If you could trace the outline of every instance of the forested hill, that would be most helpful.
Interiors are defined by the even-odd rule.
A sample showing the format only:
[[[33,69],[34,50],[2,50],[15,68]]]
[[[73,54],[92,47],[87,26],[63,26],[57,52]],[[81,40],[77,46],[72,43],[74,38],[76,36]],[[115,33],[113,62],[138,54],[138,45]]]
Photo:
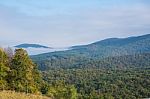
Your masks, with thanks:
[[[145,68],[150,68],[150,53],[144,53],[142,54],[127,55],[121,56],[110,57],[102,59],[97,59],[81,58],[77,58],[73,56],[74,57],[66,58],[60,57],[56,57],[52,59],[46,60],[36,60],[36,62],[38,65],[40,70],[45,71],[47,71],[53,69],[94,69],[122,69],[120,70],[128,69]]]
[[[93,43],[88,45],[78,46],[72,47],[73,49],[71,50],[63,51],[48,53],[32,56],[34,58],[40,58],[44,59],[53,57],[58,56],[64,57],[73,56],[87,57],[96,58],[103,58],[112,56],[116,56],[129,55],[140,53],[150,52],[150,34],[145,35],[136,37],[122,38],[124,39],[114,38],[108,39]]]
[[[110,38],[96,42],[88,45],[80,46],[74,46],[71,48],[76,48],[76,49],[85,47],[89,47],[93,45],[98,46],[117,46],[115,47],[124,46],[130,44],[134,44],[136,42],[147,39],[150,39],[150,34],[146,34],[148,35],[137,36],[135,37],[121,38]]]
[[[138,54],[146,55],[142,53],[150,53],[150,34],[141,36],[136,37],[122,38],[112,38],[104,40],[94,43],[88,45],[80,46],[74,46],[72,50],[56,52],[48,53],[32,56],[30,57],[37,63],[38,63],[40,69],[43,70],[48,69],[46,68],[57,67],[65,68],[67,67],[71,68],[73,67],[77,68],[78,67],[84,67],[84,65],[88,65],[90,60],[90,62],[91,62],[103,59],[107,60],[108,59],[104,59],[109,57],[112,59],[115,59],[110,57],[118,57],[118,56],[125,57],[129,57],[126,55],[140,55]],[[138,57],[133,57],[135,56],[131,57],[135,59],[140,58]],[[131,60],[125,60],[125,62],[129,62]],[[127,58],[125,59],[129,59],[131,58]]]

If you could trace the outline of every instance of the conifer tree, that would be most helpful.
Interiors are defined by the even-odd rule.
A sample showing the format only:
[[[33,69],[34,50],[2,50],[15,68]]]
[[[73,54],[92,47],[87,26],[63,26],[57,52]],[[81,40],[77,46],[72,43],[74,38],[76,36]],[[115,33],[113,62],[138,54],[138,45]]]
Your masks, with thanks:
[[[9,69],[8,62],[8,58],[6,54],[2,48],[0,48],[0,90],[3,90],[7,88],[7,80],[6,80],[8,75]]]
[[[37,92],[37,87],[34,81],[34,76],[33,76],[35,65],[30,58],[27,53],[24,49],[17,49],[16,48],[15,53],[12,59],[11,74],[11,85],[14,90],[19,91],[23,91],[24,93],[24,91],[28,93],[33,93]]]

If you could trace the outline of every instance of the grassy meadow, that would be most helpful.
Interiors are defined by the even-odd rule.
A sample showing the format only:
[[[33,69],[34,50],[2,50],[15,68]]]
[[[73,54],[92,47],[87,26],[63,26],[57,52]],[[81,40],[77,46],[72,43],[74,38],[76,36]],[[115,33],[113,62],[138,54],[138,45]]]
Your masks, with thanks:
[[[20,93],[12,91],[1,91],[0,94],[0,99],[51,99],[51,98],[39,95],[28,94],[24,93]]]

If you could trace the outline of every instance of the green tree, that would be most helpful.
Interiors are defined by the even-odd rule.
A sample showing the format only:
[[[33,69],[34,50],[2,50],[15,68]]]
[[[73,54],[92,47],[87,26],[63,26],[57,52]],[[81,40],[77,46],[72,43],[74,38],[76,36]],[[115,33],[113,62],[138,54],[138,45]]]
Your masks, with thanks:
[[[10,77],[11,75],[10,79],[11,78],[10,80],[12,88],[17,91],[22,91],[28,93],[34,93],[38,91],[38,89],[35,83],[35,80],[33,74],[34,76],[34,71],[35,65],[30,58],[27,53],[24,49],[17,49],[16,48],[15,53],[12,59],[11,73]]]
[[[9,71],[8,58],[6,54],[2,48],[0,48],[0,90],[4,90],[7,86],[7,79],[6,81],[8,74]]]
[[[72,85],[66,85],[63,81],[59,81],[54,84],[50,86],[49,87],[48,92],[47,90],[47,95],[56,99],[77,99],[77,92],[76,88]]]

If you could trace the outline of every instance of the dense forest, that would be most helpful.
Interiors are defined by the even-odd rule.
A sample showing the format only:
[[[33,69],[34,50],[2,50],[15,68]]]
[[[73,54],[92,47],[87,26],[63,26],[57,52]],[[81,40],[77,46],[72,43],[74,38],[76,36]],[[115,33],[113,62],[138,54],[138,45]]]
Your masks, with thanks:
[[[50,83],[55,83],[56,81],[60,81],[64,80],[66,84],[74,84],[77,89],[79,99],[138,99],[150,97],[150,69],[144,68],[146,69],[142,69],[122,70],[112,70],[92,69],[70,69],[64,70],[65,69],[52,70],[48,71],[50,72],[45,72],[43,73],[44,77],[44,79]]]
[[[77,65],[72,65],[70,60],[70,64],[66,62],[63,60],[52,60],[48,62],[52,65],[49,65],[50,67],[44,70],[43,73],[44,80],[51,84],[52,83],[54,83],[58,81],[64,81],[66,85],[67,84],[71,84],[74,85],[77,90],[79,99],[133,99],[150,97],[150,53],[142,53],[144,54],[126,55],[125,56],[109,57],[104,59],[94,60],[78,61]],[[61,62],[63,62],[63,66]]]
[[[59,68],[68,69],[75,69],[91,68],[108,69],[122,69],[139,68],[148,68],[150,64],[150,53],[141,53],[143,54],[126,55],[123,56],[109,57],[101,59],[97,59],[78,57],[74,56],[70,57],[66,57],[56,56],[52,57],[47,60],[42,61],[40,60],[35,60],[38,65],[38,68],[43,71]]]

